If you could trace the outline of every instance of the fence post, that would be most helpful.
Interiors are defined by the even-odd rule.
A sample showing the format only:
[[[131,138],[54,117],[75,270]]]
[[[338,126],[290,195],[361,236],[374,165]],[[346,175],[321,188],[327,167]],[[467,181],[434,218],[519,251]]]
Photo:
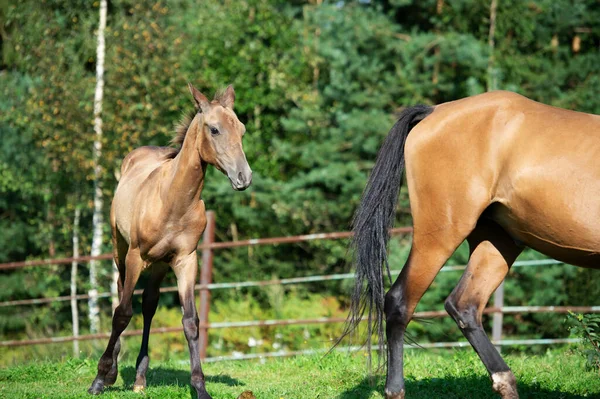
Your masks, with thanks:
[[[492,341],[496,342],[500,341],[502,337],[503,321],[503,315],[502,310],[504,303],[504,280],[496,290],[494,294],[494,307],[500,308],[500,311],[494,313],[493,317],[492,334]],[[496,349],[501,353],[501,346],[496,344]]]
[[[201,326],[199,332],[199,337],[200,355],[201,359],[205,359],[208,345],[208,329],[207,325],[210,306],[210,291],[205,288],[201,288],[199,298],[199,322]],[[212,283],[213,252],[211,248],[204,248],[202,251],[202,261],[200,273],[200,285]],[[215,230],[215,213],[207,210],[206,215],[207,222],[205,230],[203,234],[203,244],[210,244],[214,242]]]

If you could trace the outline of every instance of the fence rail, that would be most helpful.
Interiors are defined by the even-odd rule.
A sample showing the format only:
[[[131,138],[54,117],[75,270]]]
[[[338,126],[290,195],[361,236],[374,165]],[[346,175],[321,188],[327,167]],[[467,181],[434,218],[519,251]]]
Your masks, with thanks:
[[[330,233],[321,233],[281,237],[262,238],[225,242],[204,242],[198,246],[198,250],[207,250],[222,249],[249,246],[268,245],[292,243],[296,243],[316,240],[331,239],[340,239],[352,237],[353,232],[332,232]],[[87,262],[91,260],[108,260],[112,259],[112,254],[107,253],[96,256],[89,256],[71,257],[37,260],[30,260],[14,262],[0,263],[0,270],[6,270],[17,269],[36,266],[48,266],[66,264],[70,265],[73,261],[82,262]],[[412,233],[412,227],[401,227],[390,229],[390,235],[400,235]]]
[[[270,320],[258,320],[212,323],[208,323],[208,315],[211,290],[294,284],[351,279],[355,278],[353,273],[311,276],[255,281],[220,283],[212,283],[212,250],[249,246],[285,244],[316,240],[348,238],[352,236],[352,232],[323,233],[281,237],[253,239],[229,242],[214,242],[215,217],[213,212],[207,212],[207,226],[202,243],[197,248],[202,251],[200,281],[195,288],[200,293],[201,303],[199,308],[201,356],[208,361],[278,356],[291,356],[297,353],[306,353],[315,351],[278,352],[237,356],[223,356],[206,358],[206,349],[208,345],[208,329],[243,328],[269,326],[302,325],[345,322],[345,318],[329,318]],[[484,309],[484,313],[495,315],[494,321],[492,341],[496,346],[511,345],[527,345],[569,343],[577,341],[570,339],[537,339],[501,340],[502,315],[521,313],[565,313],[569,311],[591,313],[600,311],[600,306],[503,306],[503,284],[497,291],[494,306]],[[0,347],[10,347],[83,341],[109,338],[110,332],[93,334],[20,340],[0,341]],[[103,260],[111,259],[111,253],[93,257],[89,256],[14,262],[0,264],[0,270],[11,270],[35,266],[43,266],[69,264],[73,261],[82,262],[94,259]],[[89,299],[88,294],[47,298],[35,298],[0,302],[0,307],[31,305],[36,305],[63,301]],[[563,263],[552,259],[524,261],[516,262],[512,267],[542,266]],[[420,347],[457,347],[469,345],[466,341],[462,342],[430,343],[416,344]],[[420,318],[448,317],[444,310],[436,311],[415,312],[415,317]],[[166,334],[184,331],[181,326],[155,328],[151,329],[151,334]],[[401,227],[389,230],[391,235],[404,235],[413,232],[411,227]],[[444,266],[443,272],[464,270],[465,266]],[[124,331],[123,336],[142,336],[142,330]],[[162,287],[161,292],[177,292],[177,287]],[[108,298],[112,293],[107,292],[97,294],[97,298]],[[140,289],[134,291],[134,295],[139,295],[144,291]],[[400,271],[392,271],[395,275]]]
[[[339,317],[327,318],[323,317],[310,319],[281,319],[204,323],[200,323],[200,329],[248,328],[253,327],[302,325],[343,323],[347,319]],[[600,313],[600,306],[509,306],[501,308],[491,307],[484,309],[484,314],[498,313],[507,314],[532,313],[554,313],[563,314],[569,311],[587,313]],[[75,336],[53,337],[25,340],[0,341],[0,347],[11,347],[43,344],[62,343],[74,341],[83,341],[110,338],[110,332]],[[433,318],[449,317],[446,311],[431,311],[415,312],[414,318],[426,319]],[[160,327],[151,329],[151,335],[171,333],[184,331],[182,327]],[[142,335],[143,330],[131,330],[123,332],[122,336],[138,336]],[[504,340],[496,340],[501,345],[507,345]],[[520,342],[523,340],[506,340],[512,342]],[[552,339],[544,342],[551,343],[556,341]]]
[[[272,279],[268,280],[202,284],[196,284],[195,290],[212,290],[238,288],[263,287],[273,285],[285,285],[349,279],[354,279],[354,273],[340,273],[342,274],[318,275],[280,279]],[[64,301],[89,299],[89,294],[80,294],[73,296],[67,295],[63,296],[13,300],[0,302],[0,307],[27,305],[33,305]],[[543,259],[545,260],[519,261],[514,263],[513,268],[533,266],[538,266],[562,264],[562,262],[551,259]],[[466,265],[457,265],[455,266],[444,266],[440,272],[461,271],[465,269]],[[177,292],[177,286],[172,286],[168,287],[162,287],[159,292],[163,293]],[[96,298],[109,298],[111,295],[110,291],[96,294]],[[142,295],[143,289],[134,290],[133,295]],[[400,270],[390,270],[393,276],[399,274]]]

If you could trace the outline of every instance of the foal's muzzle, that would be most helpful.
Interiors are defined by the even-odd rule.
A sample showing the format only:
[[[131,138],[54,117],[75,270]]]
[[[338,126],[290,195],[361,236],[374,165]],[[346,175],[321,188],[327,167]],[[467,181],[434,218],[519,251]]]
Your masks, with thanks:
[[[249,187],[252,181],[252,171],[247,161],[244,153],[242,153],[231,167],[227,171],[227,175],[230,180],[233,189],[238,191],[242,191]]]
[[[243,191],[251,185],[252,179],[252,172],[248,166],[247,171],[243,172],[239,172],[235,178],[230,178],[231,183],[233,188],[238,191]]]

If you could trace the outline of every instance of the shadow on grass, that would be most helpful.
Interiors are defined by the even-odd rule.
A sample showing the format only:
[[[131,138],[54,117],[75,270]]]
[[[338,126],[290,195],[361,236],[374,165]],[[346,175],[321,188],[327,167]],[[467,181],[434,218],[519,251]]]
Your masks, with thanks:
[[[485,377],[468,377],[454,378],[437,378],[416,380],[406,380],[406,397],[412,399],[449,398],[464,399],[462,398],[477,399],[500,398],[492,389],[491,379]],[[518,383],[518,391],[521,399],[531,398],[558,399],[580,399],[589,398],[579,395],[549,390],[540,388],[537,384],[524,384]],[[384,393],[385,377],[377,377],[374,384],[371,378],[366,378],[354,387],[342,393],[336,399],[356,399],[368,397],[375,392]]]
[[[191,375],[190,371],[184,370],[159,367],[155,368],[149,368],[146,375],[146,379],[148,387],[163,386],[190,386],[190,398],[196,398],[196,393],[190,384]],[[136,369],[132,366],[125,366],[119,369],[119,373],[123,379],[124,385],[122,386],[117,385],[105,388],[108,391],[125,391],[132,390],[136,375]],[[213,383],[218,383],[230,386],[244,386],[244,383],[227,375],[217,375],[213,376],[207,375],[206,380],[207,385]]]

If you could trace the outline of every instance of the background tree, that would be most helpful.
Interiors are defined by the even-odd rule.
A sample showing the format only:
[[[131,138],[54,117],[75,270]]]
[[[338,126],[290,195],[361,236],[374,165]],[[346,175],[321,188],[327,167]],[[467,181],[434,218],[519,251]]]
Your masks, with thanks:
[[[102,155],[94,157],[94,98],[98,19],[101,1],[21,0],[0,4],[0,136],[0,262],[72,255],[75,210],[80,208],[80,253],[92,252],[95,167],[101,167],[102,197],[111,199],[124,155],[140,145],[168,145],[176,121],[193,106],[186,88],[188,80],[208,94],[233,83],[237,94],[236,111],[249,130],[244,145],[255,176],[252,187],[243,193],[233,193],[226,177],[210,167],[203,196],[208,208],[216,211],[218,241],[347,230],[381,141],[390,128],[397,112],[416,103],[434,104],[484,92],[492,72],[497,88],[515,91],[547,104],[599,114],[600,10],[595,0],[497,1],[494,49],[489,48],[491,0],[361,0],[353,1],[213,0],[109,1],[107,9]],[[351,270],[346,260],[346,243],[342,240],[220,251],[215,255],[215,282],[330,273]],[[307,288],[293,287],[264,290],[215,291],[213,317],[266,318],[321,314],[345,315],[347,286],[343,283],[328,283]],[[589,282],[594,271],[560,266],[543,268],[514,268],[506,284],[506,305],[595,305],[600,289]],[[7,338],[70,333],[72,321],[67,302],[17,309],[0,308],[0,335]],[[0,272],[0,300],[71,294],[69,267],[55,266]],[[211,339],[214,352],[247,349],[248,335],[263,336],[266,342],[297,348],[305,344],[303,327],[285,330],[262,329],[218,332]],[[566,335],[560,316],[538,314],[505,317],[506,333],[535,337],[554,337]],[[443,301],[457,281],[460,273],[443,273],[424,297],[420,309],[442,308]],[[446,320],[426,325],[415,323],[411,327],[420,340],[449,339],[460,336],[453,322]],[[155,322],[178,326],[177,295],[164,295]],[[406,259],[407,238],[392,242],[391,259],[398,270]],[[98,269],[98,291],[107,292],[112,279],[110,262],[100,262]],[[410,225],[408,195],[401,191],[396,224]],[[101,331],[108,327],[110,303],[99,299]],[[334,336],[336,326],[318,326],[307,330],[314,337]],[[38,347],[4,357],[55,355]],[[86,270],[76,277],[79,294],[91,288]],[[460,247],[450,263],[466,263],[468,249]],[[108,225],[103,226],[102,252],[110,252]],[[161,342],[177,352],[178,340],[165,336]],[[97,207],[108,218],[109,200]],[[540,258],[538,253],[525,252],[524,259]],[[82,320],[81,333],[89,331],[89,321]],[[80,301],[77,308],[86,313],[87,305]]]

